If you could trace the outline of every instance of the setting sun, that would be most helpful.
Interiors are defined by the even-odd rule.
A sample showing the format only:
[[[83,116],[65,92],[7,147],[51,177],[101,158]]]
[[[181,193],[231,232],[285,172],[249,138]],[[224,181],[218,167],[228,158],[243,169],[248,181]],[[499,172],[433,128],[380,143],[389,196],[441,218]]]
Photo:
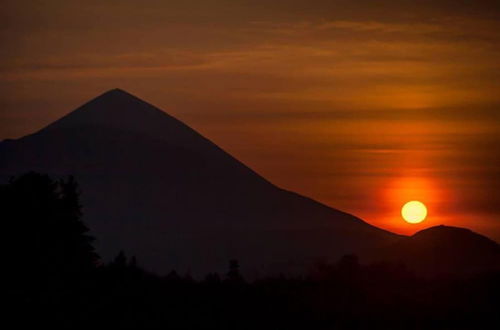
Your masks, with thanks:
[[[421,202],[417,201],[410,201],[405,204],[402,208],[401,212],[403,219],[409,223],[413,223],[413,224],[422,222],[426,218],[427,214],[427,209],[425,205]]]

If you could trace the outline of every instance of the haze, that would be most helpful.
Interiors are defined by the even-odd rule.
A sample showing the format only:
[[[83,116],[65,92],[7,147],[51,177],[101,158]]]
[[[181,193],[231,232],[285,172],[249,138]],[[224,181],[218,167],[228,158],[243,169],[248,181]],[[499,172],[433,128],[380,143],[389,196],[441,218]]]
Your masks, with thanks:
[[[500,240],[500,32],[500,7],[496,1],[355,1],[225,1],[123,1],[3,1],[0,16],[0,139],[15,138],[34,132],[98,94],[115,87],[123,88],[157,105],[194,128],[277,185],[295,191],[356,215],[379,227],[407,234],[438,224],[466,227]],[[430,216],[421,224],[407,224],[400,216],[401,205],[410,200],[421,200],[428,208]]]

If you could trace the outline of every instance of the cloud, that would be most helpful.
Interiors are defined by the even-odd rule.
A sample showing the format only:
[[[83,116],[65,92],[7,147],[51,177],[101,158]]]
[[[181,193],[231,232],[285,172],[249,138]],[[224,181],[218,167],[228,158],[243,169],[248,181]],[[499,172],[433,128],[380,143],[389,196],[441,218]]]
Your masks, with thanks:
[[[159,1],[14,1],[6,0],[0,13],[0,126],[1,138],[24,135],[32,132],[106,89],[122,87],[154,103],[187,122],[276,183],[309,195],[380,224],[387,220],[389,206],[380,198],[391,181],[405,182],[407,176],[425,176],[450,202],[437,201],[435,206],[442,209],[441,220],[482,212],[499,215],[499,175],[495,166],[499,160],[500,84],[500,10],[498,1],[431,1],[389,0],[253,1],[241,0]]]

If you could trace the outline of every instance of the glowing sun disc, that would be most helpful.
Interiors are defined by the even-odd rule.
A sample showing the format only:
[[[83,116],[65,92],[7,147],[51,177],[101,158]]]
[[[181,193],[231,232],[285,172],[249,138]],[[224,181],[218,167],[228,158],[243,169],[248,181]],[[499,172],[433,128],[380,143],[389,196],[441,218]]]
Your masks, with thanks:
[[[425,205],[421,202],[419,201],[410,201],[405,204],[402,208],[401,212],[403,219],[409,223],[413,223],[413,224],[422,222],[426,218],[427,214],[427,209]]]

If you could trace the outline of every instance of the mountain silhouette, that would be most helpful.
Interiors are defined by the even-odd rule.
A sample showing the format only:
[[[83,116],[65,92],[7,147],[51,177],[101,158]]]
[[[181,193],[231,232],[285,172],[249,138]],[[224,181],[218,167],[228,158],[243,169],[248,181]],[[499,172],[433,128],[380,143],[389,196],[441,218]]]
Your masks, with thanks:
[[[3,183],[11,176],[33,170],[57,177],[73,174],[81,185],[84,219],[97,239],[97,252],[108,261],[121,250],[136,256],[141,264],[149,270],[164,273],[173,269],[195,274],[224,270],[229,259],[240,259],[242,270],[251,273],[298,270],[319,259],[335,260],[343,254],[352,253],[363,255],[364,251],[396,241],[399,236],[370,225],[358,218],[294,193],[278,188],[186,125],[155,107],[120,89],[112,89],[37,132],[16,140],[4,140],[0,145],[0,179]]]
[[[382,259],[402,262],[415,271],[423,275],[471,275],[485,271],[500,270],[500,245],[486,237],[464,228],[441,225],[425,229],[409,237],[404,237],[385,248],[385,253],[381,254]]]

